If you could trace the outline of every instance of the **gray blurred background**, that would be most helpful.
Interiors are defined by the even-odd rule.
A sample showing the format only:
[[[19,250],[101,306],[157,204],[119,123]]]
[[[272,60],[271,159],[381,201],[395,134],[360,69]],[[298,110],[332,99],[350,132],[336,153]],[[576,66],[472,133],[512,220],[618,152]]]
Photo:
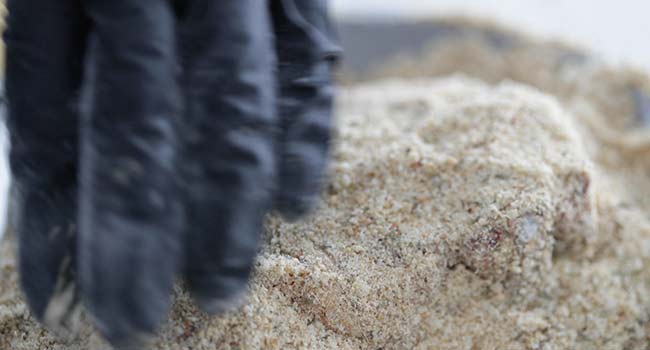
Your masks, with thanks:
[[[451,15],[457,15],[491,19],[499,23],[522,30],[544,39],[559,39],[582,46],[614,64],[624,63],[650,70],[650,27],[648,19],[650,15],[650,1],[642,0],[457,0],[331,0],[332,10],[338,19],[346,23],[381,19],[388,22],[415,22],[419,20]],[[387,41],[395,39],[377,35],[376,40]]]

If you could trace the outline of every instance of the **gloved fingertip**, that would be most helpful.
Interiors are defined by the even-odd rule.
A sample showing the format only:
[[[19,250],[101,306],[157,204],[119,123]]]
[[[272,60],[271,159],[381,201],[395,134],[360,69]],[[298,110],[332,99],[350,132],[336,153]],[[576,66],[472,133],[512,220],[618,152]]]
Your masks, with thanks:
[[[73,339],[78,335],[81,310],[76,278],[75,251],[76,226],[74,222],[76,202],[76,189],[70,184],[57,186],[49,184],[31,184],[21,183],[22,191],[14,188],[12,196],[16,209],[14,223],[19,242],[19,262],[21,278],[21,286],[32,314],[50,330],[62,339]]]
[[[117,350],[146,349],[148,345],[154,337],[158,324],[146,321],[146,317],[142,317],[139,311],[134,311],[134,314],[128,316],[95,311],[90,313],[93,319],[93,323],[97,330],[112,347]]]
[[[232,295],[225,297],[217,297],[213,298],[202,295],[193,295],[193,299],[200,309],[210,315],[219,315],[233,311],[244,305],[247,299],[247,295],[246,290],[242,290]]]
[[[318,200],[318,196],[294,196],[280,195],[275,201],[274,208],[282,217],[284,219],[290,222],[295,222],[308,216],[314,210],[317,205]]]
[[[81,257],[81,276],[82,290],[88,310],[100,334],[112,345],[118,349],[146,349],[142,345],[154,336],[168,314],[176,264],[175,253],[158,245],[163,238],[145,234],[119,220],[113,220],[115,230],[107,231],[97,230],[90,240],[86,240],[82,246],[87,249]],[[116,231],[124,235],[117,237]],[[123,223],[118,231],[118,223]]]
[[[192,298],[199,308],[210,315],[218,315],[235,310],[245,303],[247,295],[249,272],[243,274],[231,275],[221,272],[205,272],[190,274],[188,277],[188,284]]]

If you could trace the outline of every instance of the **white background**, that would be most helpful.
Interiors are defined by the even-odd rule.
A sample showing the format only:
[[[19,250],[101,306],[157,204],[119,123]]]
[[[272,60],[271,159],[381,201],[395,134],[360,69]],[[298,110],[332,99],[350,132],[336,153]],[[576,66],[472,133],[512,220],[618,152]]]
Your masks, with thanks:
[[[579,45],[599,54],[615,64],[623,62],[650,70],[650,0],[331,0],[332,9],[339,18],[369,17],[410,18],[428,18],[451,14],[458,14],[492,18],[504,24],[519,28],[543,38],[560,38]]]

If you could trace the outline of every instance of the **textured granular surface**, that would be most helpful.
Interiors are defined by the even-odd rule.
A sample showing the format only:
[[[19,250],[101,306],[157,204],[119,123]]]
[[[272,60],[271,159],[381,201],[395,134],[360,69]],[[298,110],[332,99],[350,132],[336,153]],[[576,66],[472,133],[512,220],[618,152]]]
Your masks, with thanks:
[[[194,308],[180,286],[176,291],[176,307],[153,349],[536,349],[647,349],[650,339],[650,133],[638,113],[637,87],[648,83],[643,73],[586,64],[562,71],[555,69],[555,60],[543,57],[544,47],[530,44],[527,50],[540,53],[520,56],[530,76],[524,84],[500,80],[486,63],[486,73],[437,79],[389,80],[346,88],[340,93],[336,150],[321,206],[313,217],[293,225],[270,217],[247,304],[231,314],[209,318]],[[0,268],[0,349],[105,349],[97,336],[86,332],[79,341],[63,345],[33,322],[17,290],[11,239],[2,245]],[[476,49],[472,54],[500,65],[493,51]],[[452,71],[474,73],[458,59]],[[445,55],[430,58],[440,65]],[[515,78],[504,72],[502,78]]]

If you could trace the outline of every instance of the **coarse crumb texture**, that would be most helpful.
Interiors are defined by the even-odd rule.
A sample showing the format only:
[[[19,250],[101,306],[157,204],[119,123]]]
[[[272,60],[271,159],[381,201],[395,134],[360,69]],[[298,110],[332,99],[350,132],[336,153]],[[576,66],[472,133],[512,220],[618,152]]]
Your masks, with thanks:
[[[172,319],[151,348],[156,349],[468,349],[647,349],[650,338],[650,233],[650,132],[635,119],[634,101],[621,97],[630,80],[645,82],[644,74],[609,68],[583,68],[588,74],[549,73],[551,59],[527,73],[546,76],[547,86],[534,79],[518,79],[530,85],[476,75],[479,79],[458,75],[441,79],[389,80],[345,88],[340,92],[336,149],[333,155],[330,180],[316,215],[292,225],[272,216],[267,222],[264,246],[258,259],[248,301],[241,309],[221,317],[207,317],[197,310],[178,286]],[[2,245],[0,296],[0,349],[106,349],[97,336],[86,332],[79,342],[60,344],[32,320],[16,288],[16,266],[12,256],[12,239]],[[517,60],[531,61],[539,59],[532,53]],[[473,73],[472,69],[456,66],[454,71]],[[491,58],[492,51],[472,53]],[[527,50],[545,52],[532,44]]]

